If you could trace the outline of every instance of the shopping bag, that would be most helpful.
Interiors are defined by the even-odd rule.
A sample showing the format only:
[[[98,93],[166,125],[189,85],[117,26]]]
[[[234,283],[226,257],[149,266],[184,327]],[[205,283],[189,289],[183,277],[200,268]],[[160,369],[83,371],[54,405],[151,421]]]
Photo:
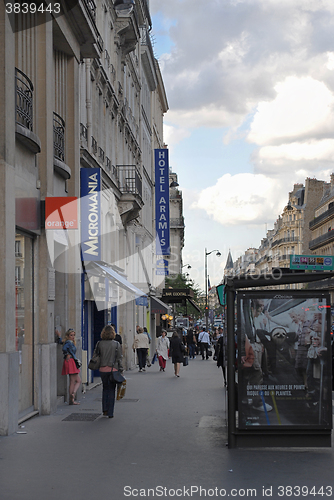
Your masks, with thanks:
[[[120,384],[118,385],[117,392],[117,400],[118,400],[122,399],[125,395],[126,391],[126,380],[125,380]]]
[[[152,359],[152,363],[151,361],[152,365],[157,361],[157,353],[155,353]]]

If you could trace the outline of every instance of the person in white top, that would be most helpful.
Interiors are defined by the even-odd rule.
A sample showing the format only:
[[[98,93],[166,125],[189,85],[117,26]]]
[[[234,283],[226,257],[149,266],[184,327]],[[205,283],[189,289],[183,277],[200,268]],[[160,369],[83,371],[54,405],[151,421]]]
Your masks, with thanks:
[[[162,334],[158,339],[158,341],[156,350],[158,358],[160,369],[160,371],[165,371],[166,363],[166,362],[168,358],[168,351],[170,344],[169,339],[168,339],[166,330],[162,330]]]
[[[200,333],[199,332],[198,341],[200,344],[202,358],[204,361],[204,357],[205,355],[207,361],[209,359],[208,352],[208,348],[211,344],[210,341],[210,337],[208,333],[204,327],[203,329]]]

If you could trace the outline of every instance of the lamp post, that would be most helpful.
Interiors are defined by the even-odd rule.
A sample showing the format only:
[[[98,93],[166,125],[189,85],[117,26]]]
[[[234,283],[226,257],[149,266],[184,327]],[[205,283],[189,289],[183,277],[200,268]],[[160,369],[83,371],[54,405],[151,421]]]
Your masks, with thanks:
[[[216,252],[216,256],[220,257],[221,255],[220,251],[218,250],[213,250],[209,252],[208,253],[206,247],[205,250],[205,310],[206,328],[207,332],[208,330],[209,311],[208,306],[208,285],[207,266],[207,256],[214,252]]]
[[[181,267],[182,270],[183,267],[187,267],[187,269],[191,269],[191,265],[187,264],[183,265]]]

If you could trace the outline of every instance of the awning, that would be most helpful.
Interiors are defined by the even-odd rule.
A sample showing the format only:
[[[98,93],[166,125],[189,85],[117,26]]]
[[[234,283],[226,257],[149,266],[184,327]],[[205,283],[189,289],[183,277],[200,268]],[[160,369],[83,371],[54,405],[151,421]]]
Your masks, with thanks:
[[[146,296],[146,293],[139,289],[120,274],[105,263],[97,262],[92,261],[84,267],[86,271],[89,276],[105,277],[111,281],[125,290],[133,294],[138,297]]]
[[[151,299],[150,312],[154,314],[165,314],[169,313],[169,310],[168,305],[157,298],[155,297],[151,297]]]
[[[187,299],[195,309],[199,312],[201,312],[200,308],[197,305],[190,297],[187,297]]]

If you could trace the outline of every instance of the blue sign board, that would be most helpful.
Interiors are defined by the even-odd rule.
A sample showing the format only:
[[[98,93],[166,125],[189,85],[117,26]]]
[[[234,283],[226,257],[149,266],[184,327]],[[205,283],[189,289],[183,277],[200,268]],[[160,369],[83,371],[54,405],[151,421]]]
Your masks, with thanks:
[[[155,149],[155,204],[156,226],[156,255],[170,255],[170,226],[169,203],[169,168],[168,149]]]
[[[156,275],[168,275],[169,273],[168,264],[168,260],[166,259],[158,259],[156,262]]]
[[[81,168],[80,174],[81,186],[80,192],[81,196],[81,251],[83,261],[97,261],[101,260],[101,173],[99,168]]]

